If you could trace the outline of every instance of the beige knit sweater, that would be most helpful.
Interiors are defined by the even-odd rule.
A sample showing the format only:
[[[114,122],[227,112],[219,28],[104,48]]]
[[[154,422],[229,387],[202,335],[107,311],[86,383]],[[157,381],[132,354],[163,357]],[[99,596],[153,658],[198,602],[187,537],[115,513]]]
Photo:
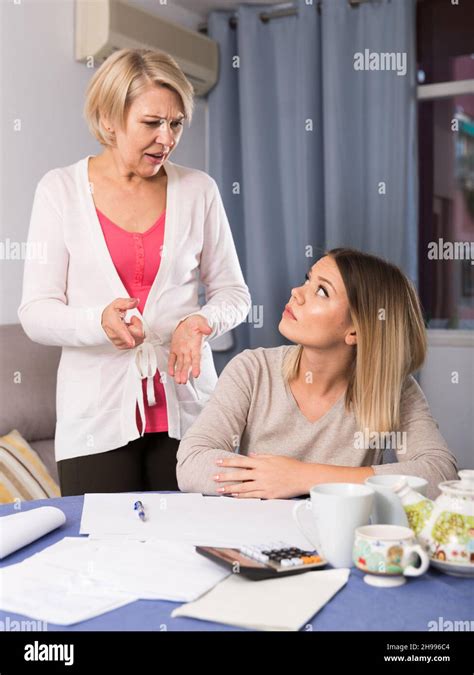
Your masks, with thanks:
[[[376,474],[410,474],[425,478],[429,483],[427,493],[432,499],[439,494],[438,482],[457,478],[456,461],[438,430],[438,425],[432,417],[424,394],[412,376],[408,378],[402,394],[400,432],[392,435],[392,462],[387,464],[389,439],[359,434],[354,414],[345,410],[343,395],[318,421],[311,422],[303,415],[282,375],[282,364],[285,353],[295,346],[285,345],[280,347],[247,349],[230,361],[221,374],[212,396],[199,416],[181,440],[178,452],[177,476],[181,491],[215,494],[218,486],[212,479],[218,469],[214,460],[238,449],[240,454],[257,453],[289,456],[307,462],[349,466],[353,467],[372,466]]]

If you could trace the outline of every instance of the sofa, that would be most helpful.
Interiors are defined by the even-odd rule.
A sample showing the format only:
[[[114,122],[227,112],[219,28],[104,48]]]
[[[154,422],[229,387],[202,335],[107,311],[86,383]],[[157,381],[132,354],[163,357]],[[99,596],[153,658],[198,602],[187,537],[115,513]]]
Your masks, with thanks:
[[[38,454],[55,481],[59,482],[54,453],[54,440],[56,416],[56,376],[62,348],[41,345],[33,342],[28,338],[20,324],[0,325],[0,435],[5,435],[15,428]]]

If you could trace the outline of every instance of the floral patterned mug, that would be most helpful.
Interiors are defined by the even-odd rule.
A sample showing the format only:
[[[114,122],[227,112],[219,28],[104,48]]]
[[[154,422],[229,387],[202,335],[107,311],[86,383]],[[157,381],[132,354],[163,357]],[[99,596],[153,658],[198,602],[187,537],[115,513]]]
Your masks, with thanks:
[[[353,561],[356,567],[367,573],[364,577],[364,581],[370,585],[387,587],[399,586],[406,583],[406,576],[418,576],[427,571],[429,564],[429,557],[423,548],[417,543],[414,533],[410,528],[396,525],[368,525],[356,528],[353,552]]]

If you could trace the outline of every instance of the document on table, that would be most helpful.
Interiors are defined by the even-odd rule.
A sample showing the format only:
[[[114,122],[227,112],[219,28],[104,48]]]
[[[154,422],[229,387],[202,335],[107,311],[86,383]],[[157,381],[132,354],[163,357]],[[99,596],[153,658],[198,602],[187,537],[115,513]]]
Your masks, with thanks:
[[[19,549],[38,539],[54,529],[58,528],[66,522],[66,516],[59,508],[45,506],[11,514],[0,518],[0,560]]]
[[[169,539],[165,536],[161,536],[162,525],[167,522],[173,522],[179,530],[187,535],[192,532],[193,513],[198,512],[203,500],[202,494],[130,493],[85,494],[81,521],[80,534],[96,534],[145,535],[144,538],[155,537],[158,524],[160,525],[160,538]],[[135,501],[141,501],[144,507],[145,515],[145,522],[140,519],[134,507]]]
[[[192,544],[173,541],[148,540],[144,542],[116,537],[102,540],[98,539],[67,537],[40,553],[43,562],[55,568],[73,570],[112,590],[122,590],[141,599],[160,599],[172,601],[189,601],[197,598],[231,573],[226,569],[197,553]]]
[[[7,612],[13,612],[52,624],[69,625],[92,618],[135,601],[138,597],[122,592],[113,592],[78,572],[54,567],[35,556],[21,562],[0,569],[0,609]]]
[[[139,599],[160,599],[184,602],[194,600],[229,575],[229,571],[195,552],[191,544],[175,542],[149,541],[144,542],[116,537],[102,540],[79,537],[67,537],[23,562],[0,569],[0,609],[22,614],[54,624],[68,625],[91,618]]]
[[[172,617],[188,617],[259,630],[276,631],[296,631],[308,624],[313,616],[347,583],[350,573],[348,568],[328,570],[310,571],[303,574],[288,576],[280,578],[252,581],[237,574],[231,575],[221,583],[197,600],[173,610]]]
[[[315,548],[300,531],[293,518],[294,500],[282,500],[238,499],[220,496],[204,496],[200,494],[120,494],[85,494],[80,533],[96,537],[115,535],[143,540],[154,539],[172,540],[198,545],[230,547],[243,545],[282,542],[306,549]],[[133,508],[135,500],[141,500],[146,514],[146,521],[140,520]]]

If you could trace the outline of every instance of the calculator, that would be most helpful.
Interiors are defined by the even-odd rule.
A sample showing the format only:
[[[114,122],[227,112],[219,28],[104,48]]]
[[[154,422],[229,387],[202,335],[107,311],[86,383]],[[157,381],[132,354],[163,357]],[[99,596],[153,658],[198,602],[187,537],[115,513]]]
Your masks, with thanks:
[[[259,580],[287,576],[321,568],[327,565],[327,561],[314,550],[309,551],[281,543],[276,544],[258,545],[250,545],[237,548],[224,548],[200,546],[195,547],[197,552],[235,573],[239,573],[253,580]]]

